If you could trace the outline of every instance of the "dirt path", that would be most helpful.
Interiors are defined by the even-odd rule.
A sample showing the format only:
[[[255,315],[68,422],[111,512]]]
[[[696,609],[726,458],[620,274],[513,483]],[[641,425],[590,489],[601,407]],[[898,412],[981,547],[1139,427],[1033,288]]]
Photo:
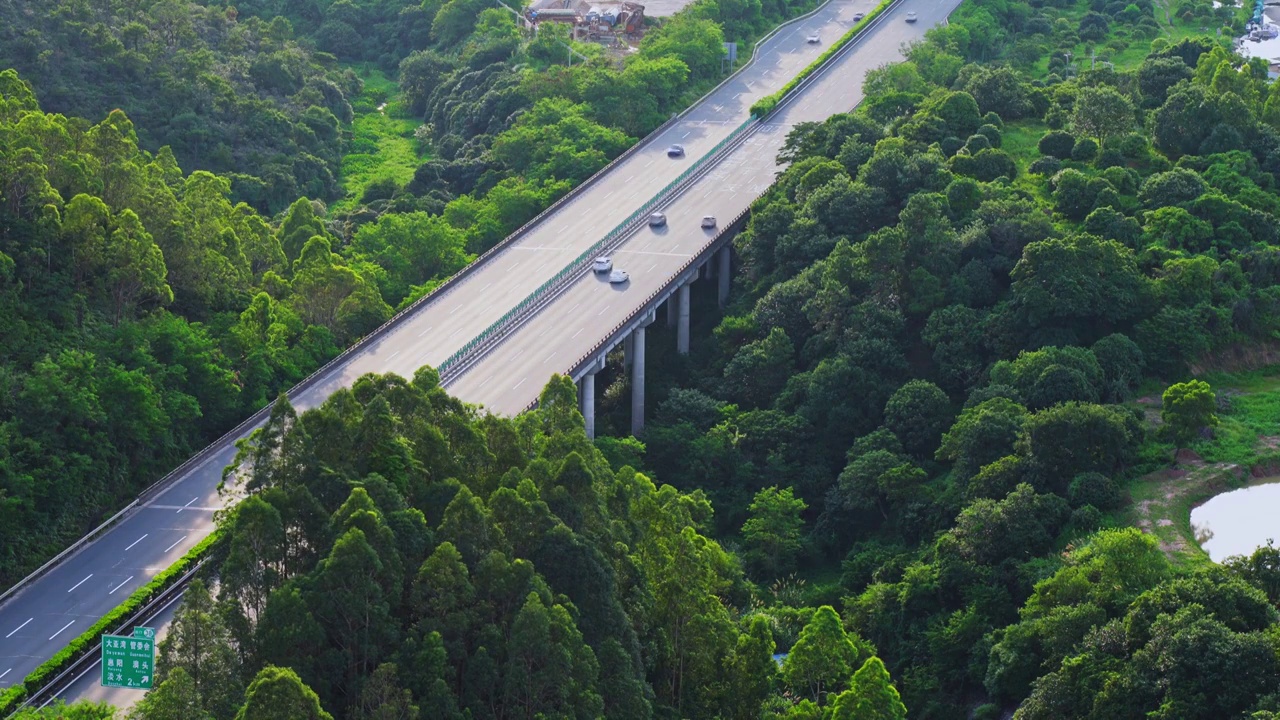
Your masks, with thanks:
[[[1189,521],[1189,512],[1192,506],[1218,493],[1239,486],[1247,471],[1238,465],[1225,463],[1206,463],[1190,450],[1180,450],[1174,467],[1151,473],[1139,479],[1132,487],[1134,524],[1144,532],[1155,535],[1162,549],[1175,561],[1202,554]]]

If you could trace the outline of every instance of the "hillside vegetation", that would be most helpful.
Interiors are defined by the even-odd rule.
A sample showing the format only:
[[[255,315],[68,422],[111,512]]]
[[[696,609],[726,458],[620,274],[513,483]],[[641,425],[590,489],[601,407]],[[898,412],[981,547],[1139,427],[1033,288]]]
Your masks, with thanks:
[[[53,1],[37,3],[0,2],[0,69],[13,68],[33,85],[46,111],[94,120],[120,108],[135,122],[141,146],[152,153],[167,145],[182,168],[220,173],[230,180],[237,200],[244,200],[263,212],[280,212],[301,195],[326,199],[337,193],[338,166],[347,144],[341,127],[352,120],[351,100],[360,90],[360,79],[294,36],[288,21],[240,17],[231,6],[202,7],[180,0],[112,0],[108,2]]]
[[[1280,558],[1272,545],[1216,566],[1199,555],[1180,516],[1190,499],[1276,466],[1273,370],[1266,369],[1280,325],[1280,86],[1230,50],[1237,12],[1207,3],[969,1],[896,64],[872,69],[858,110],[794,129],[779,160],[786,166],[738,238],[733,303],[686,358],[654,346],[651,424],[642,438],[586,438],[572,382],[553,377],[536,410],[514,419],[491,417],[448,396],[429,367],[409,379],[372,374],[301,415],[282,400],[225,474],[227,491],[249,497],[223,515],[207,578],[190,588],[162,650],[157,687],[129,718],[656,718],[804,720],[979,719],[1202,720],[1280,718]],[[699,1],[651,33],[621,65],[602,55],[569,69],[554,32],[524,38],[507,12],[484,3],[259,2],[238,8],[246,23],[291,29],[371,79],[359,92],[339,212],[303,197],[269,220],[238,196],[234,176],[181,172],[173,151],[139,149],[138,129],[118,110],[97,125],[40,111],[34,92],[11,70],[0,75],[0,318],[7,322],[0,389],[0,574],[16,575],[153,476],[503,237],[717,80],[721,40],[749,37],[800,7]],[[626,428],[625,376],[604,374],[599,430]],[[83,705],[19,717],[120,717],[110,707]]]

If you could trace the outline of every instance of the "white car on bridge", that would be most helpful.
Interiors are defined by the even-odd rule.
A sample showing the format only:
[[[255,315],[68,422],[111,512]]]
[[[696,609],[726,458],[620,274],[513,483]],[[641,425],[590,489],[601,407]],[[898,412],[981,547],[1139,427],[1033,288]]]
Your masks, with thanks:
[[[600,273],[607,272],[612,269],[612,260],[610,256],[600,256],[595,259],[593,263],[593,271]]]

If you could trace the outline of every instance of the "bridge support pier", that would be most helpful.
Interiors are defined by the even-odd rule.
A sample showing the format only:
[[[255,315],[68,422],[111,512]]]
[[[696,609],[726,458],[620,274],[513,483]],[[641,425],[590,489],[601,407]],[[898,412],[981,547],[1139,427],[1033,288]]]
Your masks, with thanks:
[[[677,352],[686,356],[689,352],[690,328],[690,288],[688,282],[680,287],[677,292],[678,304]]]
[[[730,267],[731,255],[731,245],[726,244],[719,252],[718,257],[718,268],[717,272],[718,280],[718,302],[720,307],[724,307],[728,298],[730,286],[731,272]]]
[[[645,326],[636,327],[629,337],[632,341],[632,415],[631,420],[633,436],[639,436],[644,430],[645,368]]]
[[[623,341],[623,367],[625,371],[633,366],[634,354],[634,335],[628,335]]]
[[[581,408],[585,423],[586,436],[590,439],[595,439],[595,372],[590,372],[581,378]]]

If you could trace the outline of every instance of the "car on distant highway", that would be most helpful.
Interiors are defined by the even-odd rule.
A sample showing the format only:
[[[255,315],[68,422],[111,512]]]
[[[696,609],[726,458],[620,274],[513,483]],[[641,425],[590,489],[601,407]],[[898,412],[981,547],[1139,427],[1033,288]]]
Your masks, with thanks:
[[[854,14],[853,19],[854,23],[859,21],[862,20],[865,15],[862,11]]]
[[[609,272],[612,268],[612,259],[608,256],[600,256],[595,259],[593,263],[593,271],[598,272]]]
[[[685,150],[681,144],[673,144],[667,148],[667,155],[672,158],[684,156]]]
[[[909,11],[906,15],[906,22],[913,23],[917,21],[917,15],[915,11]]]
[[[703,216],[701,223],[701,227],[704,229],[708,229],[715,228],[717,224],[716,218],[713,216]]]
[[[622,284],[629,281],[629,276],[627,272],[620,270],[613,270],[610,275],[609,280],[610,284]]]
[[[666,219],[664,214],[660,212],[654,212],[649,217],[648,224],[653,227],[660,227],[666,225]]]
[[[820,37],[817,35],[811,35],[806,38],[806,42],[810,44],[818,44],[820,41]]]

